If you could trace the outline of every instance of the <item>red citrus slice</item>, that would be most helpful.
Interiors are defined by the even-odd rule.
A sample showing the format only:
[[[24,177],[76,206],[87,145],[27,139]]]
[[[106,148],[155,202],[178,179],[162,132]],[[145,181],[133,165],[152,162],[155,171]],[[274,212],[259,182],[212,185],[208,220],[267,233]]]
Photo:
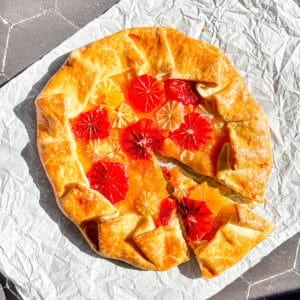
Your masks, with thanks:
[[[73,132],[76,138],[83,141],[88,142],[91,140],[102,139],[106,138],[109,134],[109,129],[110,125],[109,123],[107,111],[103,109],[103,110],[98,109],[95,109],[82,113],[72,120],[71,119],[71,124]]]
[[[195,104],[200,103],[198,102],[202,99],[201,97],[196,91],[195,87],[195,83],[191,81],[176,79],[169,79],[164,82],[166,97],[169,100],[175,100],[180,102],[184,104],[184,105]]]
[[[169,198],[165,198],[167,199],[162,200],[160,205],[159,216],[159,224],[163,226],[169,225],[168,224],[172,214],[173,210],[176,209],[176,202],[173,200]]]
[[[210,241],[216,234],[221,225],[221,221],[220,218],[217,217],[213,219],[211,229],[203,236],[202,240],[205,240]]]
[[[171,132],[170,137],[173,140],[180,146],[184,149],[191,150],[198,150],[202,145],[207,143],[211,139],[212,135],[212,127],[210,121],[206,118],[202,117],[199,113],[190,113],[184,117],[184,121],[177,130]]]
[[[187,237],[192,241],[198,241],[204,238],[206,234],[212,230],[213,222],[213,215],[209,209],[206,205],[204,201],[200,201],[186,198],[183,198],[178,204],[178,210],[181,216],[183,224],[184,225]]]
[[[150,112],[161,105],[164,101],[165,98],[164,93],[164,87],[163,83],[159,81],[155,78],[149,75],[144,75],[137,77],[132,80],[129,86],[128,93],[128,101],[131,106],[138,112]]]
[[[89,181],[92,188],[96,190],[104,196],[113,204],[117,203],[125,198],[129,186],[128,179],[124,166],[119,163],[98,161],[94,163],[87,175]]]
[[[160,130],[151,119],[142,119],[137,122],[125,128],[121,136],[121,146],[124,152],[132,158],[137,160],[140,159],[150,159],[152,151],[157,151],[161,149],[164,139],[164,138]]]

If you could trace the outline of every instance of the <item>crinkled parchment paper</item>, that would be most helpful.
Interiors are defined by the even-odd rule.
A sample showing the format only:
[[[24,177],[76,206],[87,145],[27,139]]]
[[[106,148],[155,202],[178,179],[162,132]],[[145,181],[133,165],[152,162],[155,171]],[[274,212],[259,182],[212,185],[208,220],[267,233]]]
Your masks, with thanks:
[[[300,63],[300,9],[294,0],[277,1],[230,1],[202,0],[196,1],[158,0],[154,1],[138,0],[123,0],[105,14],[93,21],[5,86],[0,91],[0,271],[14,282],[18,291],[24,299],[197,299],[208,298],[219,291],[268,254],[276,247],[300,230]],[[201,279],[195,259],[166,273],[137,270],[125,264],[95,256],[88,247],[76,228],[63,215],[57,207],[52,190],[45,175],[37,154],[34,99],[48,79],[61,65],[69,51],[129,26],[166,25],[175,27],[191,36],[208,42],[224,50],[245,79],[254,96],[266,112],[271,126],[275,163],[267,192],[268,204],[256,208],[258,212],[276,224],[277,229],[272,236],[255,248],[243,261],[214,280],[206,281]]]

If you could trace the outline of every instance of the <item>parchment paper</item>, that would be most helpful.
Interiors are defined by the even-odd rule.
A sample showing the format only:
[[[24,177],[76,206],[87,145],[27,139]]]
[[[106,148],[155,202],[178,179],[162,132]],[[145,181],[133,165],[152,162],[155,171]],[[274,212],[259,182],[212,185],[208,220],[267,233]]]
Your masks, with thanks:
[[[274,1],[230,1],[202,0],[196,1],[158,0],[154,1],[140,0],[123,0],[105,14],[94,20],[0,90],[0,190],[1,194],[0,209],[0,271],[14,282],[18,291],[24,299],[189,299],[205,299],[215,294],[272,251],[276,247],[300,230],[300,133],[300,8],[294,0]],[[62,214],[57,207],[54,196],[40,163],[36,148],[36,133],[34,99],[48,79],[61,65],[69,51],[129,26],[166,25],[175,27],[193,37],[204,40],[224,50],[244,77],[254,96],[266,112],[271,126],[275,163],[267,192],[268,204],[257,208],[258,213],[275,223],[277,228],[273,235],[253,250],[243,261],[214,280],[206,281],[200,278],[200,274],[195,260],[167,272],[154,272],[137,270],[125,264],[95,256],[88,247],[76,228]]]

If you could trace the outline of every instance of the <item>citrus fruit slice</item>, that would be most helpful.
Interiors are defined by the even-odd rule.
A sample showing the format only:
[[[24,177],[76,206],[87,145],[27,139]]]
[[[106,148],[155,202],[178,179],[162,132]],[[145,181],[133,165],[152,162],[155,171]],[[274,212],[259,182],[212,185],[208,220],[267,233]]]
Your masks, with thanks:
[[[137,160],[140,159],[146,159],[146,160],[151,158],[151,152],[160,150],[163,144],[164,138],[159,128],[155,124],[152,120],[148,119],[142,119],[137,122],[125,128],[121,136],[121,146],[124,152],[132,158]]]
[[[116,129],[112,129],[111,132],[110,136],[100,143],[97,143],[97,147],[94,149],[96,157],[103,159],[111,161],[121,162],[126,160],[126,156],[124,152],[122,150],[119,141],[119,137],[118,133]]]
[[[104,196],[113,204],[114,204],[124,199],[128,190],[129,185],[128,182],[128,178],[126,173],[125,168],[121,163],[109,162],[98,161],[94,163],[87,175],[89,181],[92,188],[96,190]]]
[[[179,168],[175,168],[171,170],[171,175],[169,171],[164,171],[164,175],[167,180],[169,180],[173,188],[174,189],[173,194],[177,199],[180,199],[189,195],[190,190],[196,186],[196,183],[191,179],[183,175],[179,170]],[[167,175],[169,177],[166,177],[166,173]]]
[[[216,188],[212,187],[207,184],[207,182],[205,182],[199,185],[198,185],[190,191],[189,196],[189,198],[197,200],[205,201],[209,209],[216,215],[217,215],[222,208],[232,203],[233,202],[229,199],[221,195],[220,190]]]
[[[82,113],[75,118],[71,120],[71,124],[73,132],[76,138],[83,141],[88,142],[91,140],[102,139],[106,138],[109,134],[110,123],[109,123],[107,111],[104,109],[94,109],[89,111]]]
[[[200,95],[196,92],[195,83],[191,81],[182,80],[178,79],[169,79],[164,82],[166,97],[169,100],[175,100],[180,102],[184,104],[185,105],[194,104],[198,104],[202,98],[201,99]]]
[[[124,103],[123,102],[120,106],[113,111],[110,114],[112,122],[112,127],[115,128],[123,128],[127,126],[130,123],[137,120],[137,118],[132,110],[128,104]]]
[[[145,113],[150,112],[157,108],[163,103],[165,99],[164,92],[164,87],[163,83],[159,81],[155,78],[150,75],[143,75],[138,77],[134,78],[129,86],[128,93],[128,101],[135,111],[139,112],[143,112]]]
[[[178,204],[178,210],[182,220],[186,233],[187,237],[192,241],[198,241],[204,238],[207,233],[211,231],[213,224],[213,215],[206,205],[204,201],[199,201],[187,198],[183,198]]]
[[[124,95],[119,86],[114,83],[113,80],[109,79],[104,79],[99,82],[96,86],[96,91],[92,96],[90,100],[90,102],[97,105],[102,104],[103,104],[105,108],[109,110],[109,111],[114,109],[120,105],[124,100]]]
[[[158,206],[159,200],[156,192],[144,191],[142,191],[136,201],[136,208],[142,215],[147,216],[152,216],[156,214],[158,210]]]
[[[158,220],[160,225],[164,226],[168,225],[170,219],[174,210],[175,210],[177,206],[175,201],[174,200],[170,198],[166,198],[161,201],[160,206],[159,215]]]
[[[181,148],[189,150],[199,150],[201,146],[205,144],[211,140],[213,130],[209,120],[203,117],[197,113],[190,113],[184,117],[184,121],[179,128],[174,131],[170,133],[170,138],[176,142]]]
[[[156,119],[158,124],[162,129],[167,130],[176,130],[183,121],[184,117],[184,108],[182,104],[178,102],[174,101],[169,101],[171,102],[168,102],[157,111],[156,115]]]

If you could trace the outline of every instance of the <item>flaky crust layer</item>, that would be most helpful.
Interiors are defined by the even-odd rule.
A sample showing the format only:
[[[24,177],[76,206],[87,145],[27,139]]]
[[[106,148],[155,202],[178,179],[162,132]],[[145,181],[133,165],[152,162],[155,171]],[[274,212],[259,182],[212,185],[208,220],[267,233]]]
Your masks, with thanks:
[[[233,204],[225,208],[220,212],[218,217],[221,219],[221,226],[212,240],[208,242],[206,241],[192,245],[197,259],[199,263],[203,277],[206,278],[211,278],[217,276],[224,271],[238,262],[251,250],[259,243],[263,240],[274,230],[274,226],[266,220],[252,212],[250,209],[238,204]]]
[[[62,67],[51,79],[36,100],[37,120],[37,141],[40,158],[54,190],[60,208],[79,228],[93,249],[102,256],[122,260],[144,269],[153,270],[165,270],[189,260],[188,249],[180,228],[178,219],[175,215],[168,226],[156,226],[152,219],[142,217],[136,214],[120,215],[117,209],[106,199],[96,191],[91,190],[85,173],[76,152],[76,144],[71,131],[69,120],[83,111],[87,104],[91,92],[98,81],[126,72],[134,71],[137,75],[151,74],[159,78],[175,78],[191,80],[199,82],[198,91],[206,100],[214,103],[219,114],[227,124],[231,140],[221,152],[216,178],[219,182],[253,200],[259,202],[264,201],[264,193],[272,164],[272,158],[269,128],[264,113],[251,96],[242,78],[220,50],[203,42],[192,39],[172,28],[159,27],[128,29],[102,39],[73,52]],[[235,231],[237,224],[227,223],[222,230]],[[196,253],[204,257],[210,250],[203,248]],[[255,237],[255,243],[262,239],[263,233]],[[220,271],[214,270],[216,274]]]

